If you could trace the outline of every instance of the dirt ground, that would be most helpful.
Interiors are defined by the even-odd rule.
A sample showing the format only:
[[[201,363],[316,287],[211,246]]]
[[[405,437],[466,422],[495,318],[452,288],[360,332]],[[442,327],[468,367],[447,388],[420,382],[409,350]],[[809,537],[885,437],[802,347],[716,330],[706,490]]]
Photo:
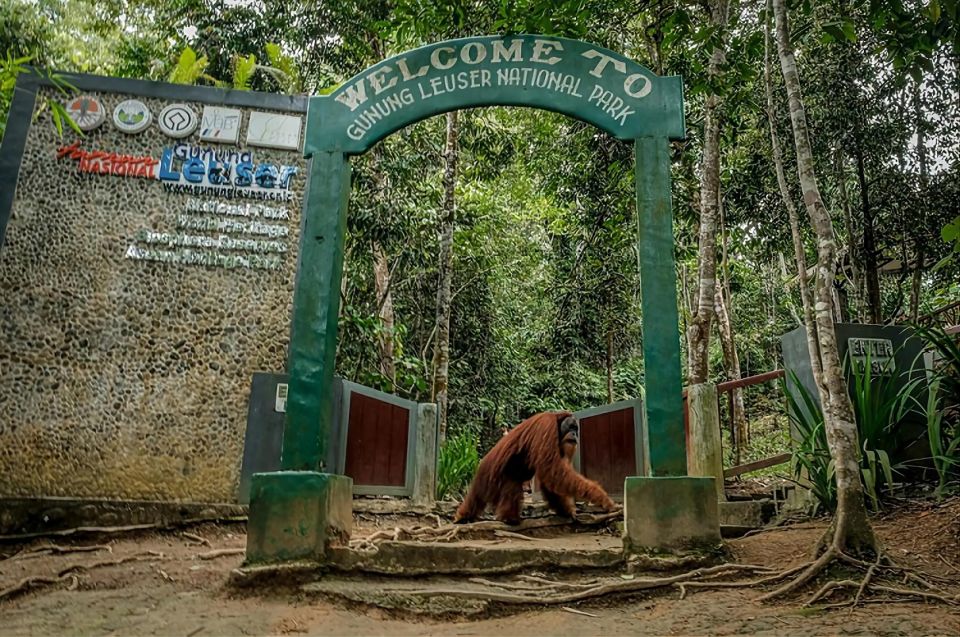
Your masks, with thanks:
[[[240,592],[226,586],[230,571],[242,563],[241,553],[201,560],[201,553],[245,546],[243,524],[207,525],[188,528],[186,532],[204,539],[204,545],[180,531],[111,538],[102,537],[42,539],[16,546],[0,545],[0,591],[30,576],[54,575],[75,564],[90,564],[138,556],[137,560],[75,572],[61,580],[0,602],[0,635],[177,635],[187,637],[219,635],[502,635],[731,635],[960,635],[960,607],[939,604],[892,602],[863,605],[852,611],[801,608],[804,597],[770,605],[754,601],[760,591],[750,589],[694,590],[680,601],[674,588],[581,604],[572,609],[597,616],[587,616],[559,608],[534,608],[512,613],[500,612],[475,620],[440,621],[391,615],[384,612],[323,601],[299,593],[298,589]],[[903,503],[896,512],[875,518],[874,524],[888,551],[902,562],[951,581],[943,586],[952,594],[960,593],[960,498],[941,504]],[[775,529],[727,542],[738,562],[784,567],[802,562],[825,524],[812,522]],[[400,516],[386,519],[361,514],[355,534],[422,522]],[[27,556],[26,552],[54,543],[63,547],[106,545],[110,548],[89,552]]]

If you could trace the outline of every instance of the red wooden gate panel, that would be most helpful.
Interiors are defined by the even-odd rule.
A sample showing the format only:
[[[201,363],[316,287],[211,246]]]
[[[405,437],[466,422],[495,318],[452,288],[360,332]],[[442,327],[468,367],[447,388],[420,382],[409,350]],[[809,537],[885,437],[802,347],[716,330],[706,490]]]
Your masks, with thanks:
[[[350,396],[345,464],[344,473],[353,479],[355,485],[371,485],[401,487],[406,486],[406,475],[409,428],[411,414],[409,409],[376,399],[354,391]]]
[[[582,475],[598,482],[608,493],[622,495],[625,477],[638,474],[634,407],[630,406],[622,409],[581,417],[580,468]]]

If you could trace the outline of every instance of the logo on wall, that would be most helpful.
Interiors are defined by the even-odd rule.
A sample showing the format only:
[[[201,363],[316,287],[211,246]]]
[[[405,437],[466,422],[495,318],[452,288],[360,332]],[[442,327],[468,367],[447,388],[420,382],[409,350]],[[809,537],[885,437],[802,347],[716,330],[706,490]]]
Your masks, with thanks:
[[[247,145],[293,150],[298,150],[300,139],[301,120],[300,116],[294,116],[255,111],[250,114],[247,132]]]
[[[158,123],[159,127],[163,133],[170,137],[177,138],[183,138],[192,134],[197,128],[199,121],[195,112],[188,106],[184,104],[171,104],[163,109],[158,116]]]
[[[91,96],[85,95],[76,98],[67,102],[66,106],[66,110],[72,119],[82,131],[92,131],[101,125],[105,119],[105,112],[103,107],[99,100]]]
[[[200,134],[200,140],[224,143],[237,143],[242,115],[240,110],[220,107],[205,106],[203,110]]]
[[[117,128],[123,132],[130,134],[139,133],[148,127],[151,121],[151,114],[149,109],[142,101],[134,99],[129,99],[118,104],[114,109],[113,116],[114,123]]]

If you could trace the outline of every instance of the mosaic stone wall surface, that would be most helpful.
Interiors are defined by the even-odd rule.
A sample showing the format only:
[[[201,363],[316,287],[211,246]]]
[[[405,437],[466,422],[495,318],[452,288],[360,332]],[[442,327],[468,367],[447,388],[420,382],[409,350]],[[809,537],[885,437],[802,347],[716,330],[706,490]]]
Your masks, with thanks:
[[[285,367],[301,208],[308,170],[299,152],[243,146],[252,109],[245,107],[239,145],[199,142],[198,132],[183,140],[173,140],[158,129],[155,117],[169,101],[127,95],[92,92],[107,108],[107,122],[82,138],[67,129],[62,140],[47,116],[37,120],[29,130],[12,214],[0,252],[0,476],[0,496],[48,496],[225,502],[236,499],[251,376],[257,370],[282,371]],[[161,157],[162,149],[180,141],[220,149],[251,149],[254,161],[298,166],[291,184],[292,200],[284,203],[262,202],[287,210],[289,234],[279,240],[287,246],[278,269],[231,268],[130,259],[127,250],[142,239],[144,230],[215,236],[219,233],[177,229],[177,216],[189,206],[190,195],[165,192],[159,180],[79,173],[77,160],[55,158],[58,148],[78,141],[84,149]],[[144,101],[155,119],[144,132],[129,135],[116,129],[111,118],[114,106],[131,96]],[[205,105],[188,102],[199,116]],[[212,197],[192,197],[202,202],[223,200]]]

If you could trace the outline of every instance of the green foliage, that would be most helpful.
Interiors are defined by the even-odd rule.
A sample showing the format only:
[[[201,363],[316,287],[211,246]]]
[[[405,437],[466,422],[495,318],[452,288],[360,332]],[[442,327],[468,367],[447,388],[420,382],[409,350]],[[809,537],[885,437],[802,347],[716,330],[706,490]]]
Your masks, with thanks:
[[[234,67],[232,77],[232,88],[239,90],[250,90],[253,77],[258,68],[256,55],[251,54],[247,56],[237,56],[234,60]]]
[[[35,120],[48,110],[58,134],[62,138],[65,123],[82,137],[83,133],[67,112],[61,100],[77,90],[68,80],[60,74],[33,68],[27,66],[31,60],[30,56],[14,58],[8,50],[5,57],[0,59],[0,115],[0,139],[5,131],[6,117],[17,79],[21,74],[34,73],[47,79],[56,88],[57,96],[43,98],[34,113]]]
[[[437,471],[437,486],[436,499],[441,500],[447,498],[459,499],[463,497],[477,469],[480,459],[478,451],[478,441],[474,435],[465,432],[447,439],[440,448]]]
[[[927,383],[927,399],[923,404],[910,392],[911,400],[919,407],[925,418],[927,438],[931,453],[931,460],[936,471],[938,480],[935,492],[938,498],[945,495],[950,477],[955,476],[960,468],[960,349],[955,338],[941,329],[922,326],[917,326],[914,331],[936,355],[936,361],[933,369],[929,371],[929,378],[916,379],[915,384]]]
[[[940,386],[941,380],[937,379],[930,383],[927,398],[927,402],[923,407],[923,412],[926,418],[926,425],[927,437],[931,452],[931,459],[934,465],[938,480],[935,492],[936,498],[942,498],[946,493],[949,478],[960,466],[960,423],[955,419],[951,426],[945,420],[946,410],[943,405],[940,393]]]
[[[271,76],[277,83],[281,92],[291,94],[303,91],[301,74],[294,58],[284,53],[279,44],[269,42],[264,46],[269,66],[260,67]]]
[[[186,45],[180,53],[174,67],[168,75],[167,81],[177,84],[185,84],[190,85],[197,84],[201,79],[213,84],[217,81],[206,73],[208,61],[206,56],[198,56],[196,52],[190,47]]]
[[[906,395],[899,391],[900,376],[894,371],[894,358],[887,360],[879,371],[871,370],[871,357],[868,353],[861,364],[853,362],[849,355],[845,363],[845,376],[852,378],[851,399],[861,441],[864,447],[885,452],[891,451],[892,431],[903,415]]]
[[[946,266],[960,255],[960,216],[959,215],[941,229],[941,237],[944,242],[952,246],[950,253],[937,263],[934,269],[938,270]]]
[[[887,451],[882,448],[886,443],[890,427],[898,421],[902,399],[887,381],[867,372],[854,372],[853,402],[858,426],[858,435],[861,442],[860,469],[864,491],[874,509],[879,511],[881,490],[885,484],[889,488],[893,483],[893,468]],[[800,383],[795,373],[791,370],[790,384],[781,383],[788,402],[788,415],[799,440],[793,455],[794,478],[809,487],[819,506],[828,512],[836,508],[836,486],[835,467],[829,451],[822,409],[807,388]],[[868,361],[864,368],[870,370]]]

